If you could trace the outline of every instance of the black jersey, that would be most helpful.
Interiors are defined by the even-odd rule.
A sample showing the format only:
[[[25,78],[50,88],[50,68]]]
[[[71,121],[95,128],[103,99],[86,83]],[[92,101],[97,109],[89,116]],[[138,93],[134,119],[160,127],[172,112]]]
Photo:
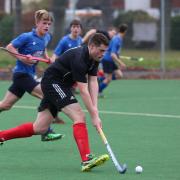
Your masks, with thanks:
[[[97,74],[99,62],[96,61],[92,59],[89,55],[88,47],[84,45],[84,46],[79,47],[70,49],[68,50],[64,53],[46,70],[44,74],[44,78],[51,78],[55,79],[64,83],[64,85],[72,86],[75,82],[80,82],[87,83],[87,74],[92,76],[96,76]]]

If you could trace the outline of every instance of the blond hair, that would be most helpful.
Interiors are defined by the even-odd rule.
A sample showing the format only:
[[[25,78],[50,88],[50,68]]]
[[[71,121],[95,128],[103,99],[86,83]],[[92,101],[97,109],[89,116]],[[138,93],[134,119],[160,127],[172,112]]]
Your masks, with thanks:
[[[40,9],[42,10],[37,10],[35,13],[35,22],[37,23],[42,20],[47,20],[53,22],[53,18],[51,14],[46,10],[44,9]]]

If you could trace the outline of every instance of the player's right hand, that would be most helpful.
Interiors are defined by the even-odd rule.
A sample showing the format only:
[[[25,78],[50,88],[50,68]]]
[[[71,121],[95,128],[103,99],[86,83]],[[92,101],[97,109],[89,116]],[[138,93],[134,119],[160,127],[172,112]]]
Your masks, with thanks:
[[[100,118],[99,117],[98,115],[97,117],[93,117],[92,120],[92,124],[96,127],[97,131],[99,128],[102,128],[102,123]]]
[[[37,60],[34,60],[32,55],[26,55],[26,57],[22,59],[25,64],[32,66],[32,65],[37,63]]]

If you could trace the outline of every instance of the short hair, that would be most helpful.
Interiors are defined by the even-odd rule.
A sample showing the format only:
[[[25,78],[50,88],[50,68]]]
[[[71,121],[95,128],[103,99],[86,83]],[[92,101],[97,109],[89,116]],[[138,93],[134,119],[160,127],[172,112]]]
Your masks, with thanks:
[[[108,38],[109,41],[110,39],[110,37],[107,31],[102,30],[98,30],[95,32],[100,33],[102,33],[104,35]]]
[[[82,25],[80,21],[81,20],[75,19],[71,21],[70,26],[71,27],[74,25],[79,25],[82,29]]]
[[[35,13],[35,21],[36,23],[42,20],[48,20],[52,22],[53,22],[53,18],[51,14],[46,10],[44,9],[40,9],[42,10],[37,10]]]
[[[95,33],[95,34],[91,36],[89,40],[88,45],[93,44],[97,45],[95,46],[101,46],[99,45],[103,44],[107,46],[109,45],[109,41],[107,37],[101,33]]]
[[[118,31],[121,33],[123,33],[127,31],[128,27],[128,25],[126,24],[121,24],[120,26],[119,24]]]

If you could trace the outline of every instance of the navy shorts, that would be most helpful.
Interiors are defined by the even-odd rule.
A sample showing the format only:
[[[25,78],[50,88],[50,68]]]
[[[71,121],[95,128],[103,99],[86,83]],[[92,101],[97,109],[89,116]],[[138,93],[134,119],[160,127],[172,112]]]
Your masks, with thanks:
[[[38,82],[30,75],[26,73],[21,73],[17,72],[19,73],[14,73],[13,76],[13,82],[11,86],[10,86],[8,90],[12,93],[16,95],[17,97],[21,98],[24,94],[26,92],[31,93],[35,87],[40,83]]]
[[[64,86],[62,82],[59,81],[46,78],[43,78],[41,82],[41,86],[44,96],[44,97],[41,102],[39,107],[38,110],[40,112],[46,109],[49,109],[53,117],[56,117],[59,110],[60,112],[63,107],[64,107],[71,104],[76,103],[78,102],[71,90],[71,87]]]
[[[103,69],[104,73],[110,74],[114,72],[114,71],[118,69],[118,66],[112,61],[102,61]]]

